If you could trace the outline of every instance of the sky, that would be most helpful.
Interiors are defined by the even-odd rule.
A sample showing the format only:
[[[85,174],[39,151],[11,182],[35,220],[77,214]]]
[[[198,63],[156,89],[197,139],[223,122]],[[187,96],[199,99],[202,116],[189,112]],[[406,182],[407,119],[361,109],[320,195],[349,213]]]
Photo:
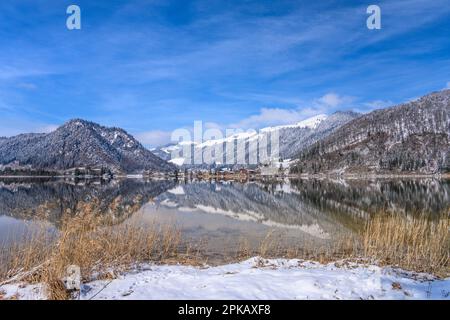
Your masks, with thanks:
[[[267,126],[295,123],[311,116],[343,110],[366,112],[404,102],[450,86],[450,0],[414,0],[360,1],[216,0],[108,0],[2,0],[0,7],[0,136],[10,136],[25,132],[48,132],[72,118],[82,118],[108,126],[123,127],[147,146],[155,146],[169,142],[171,132],[178,128],[189,128],[200,119],[206,127],[256,129]],[[366,25],[368,5],[377,4],[381,10],[381,30],[369,30]],[[74,4],[81,8],[81,30],[67,30],[67,7]]]

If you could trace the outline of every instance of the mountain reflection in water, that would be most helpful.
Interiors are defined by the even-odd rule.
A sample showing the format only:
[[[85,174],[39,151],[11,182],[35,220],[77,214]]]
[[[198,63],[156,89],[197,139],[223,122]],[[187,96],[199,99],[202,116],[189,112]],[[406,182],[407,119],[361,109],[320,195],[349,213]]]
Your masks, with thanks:
[[[75,214],[85,203],[93,203],[96,214],[110,215],[117,224],[127,219],[139,219],[143,223],[155,222],[176,224],[187,238],[206,239],[212,251],[236,244],[240,238],[245,238],[256,244],[273,229],[281,244],[301,243],[307,239],[323,243],[342,233],[359,231],[370,216],[384,212],[394,212],[403,215],[426,215],[433,219],[450,209],[450,181],[433,179],[407,180],[389,179],[367,180],[289,180],[273,182],[249,182],[245,183],[231,182],[178,182],[171,180],[152,180],[148,181],[136,179],[114,180],[108,182],[91,180],[72,182],[68,181],[39,179],[21,180],[0,180],[0,241],[5,240],[6,234],[24,232],[23,222],[38,218],[57,228],[63,213]]]

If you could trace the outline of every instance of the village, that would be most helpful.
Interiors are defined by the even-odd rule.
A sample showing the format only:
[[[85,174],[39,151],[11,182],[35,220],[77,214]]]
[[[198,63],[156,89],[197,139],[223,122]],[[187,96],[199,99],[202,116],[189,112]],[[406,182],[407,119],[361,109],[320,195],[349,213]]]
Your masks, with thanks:
[[[108,180],[118,178],[132,178],[159,179],[172,178],[190,180],[206,180],[210,179],[225,180],[248,180],[266,177],[285,177],[289,175],[289,161],[273,161],[257,166],[251,168],[245,167],[228,167],[228,166],[208,168],[181,168],[173,172],[164,172],[147,170],[134,174],[128,174],[105,167],[91,167],[87,166],[70,168],[66,170],[46,170],[36,169],[29,165],[20,164],[17,160],[5,165],[0,165],[0,177],[52,177],[73,179],[77,178],[90,179],[92,178]]]
[[[191,180],[192,179],[197,179],[201,180],[206,179],[229,180],[245,180],[256,179],[264,177],[283,177],[289,174],[288,170],[283,168],[272,166],[261,166],[253,169],[247,168],[243,168],[235,169],[227,167],[216,169],[187,169],[176,173],[177,177]]]

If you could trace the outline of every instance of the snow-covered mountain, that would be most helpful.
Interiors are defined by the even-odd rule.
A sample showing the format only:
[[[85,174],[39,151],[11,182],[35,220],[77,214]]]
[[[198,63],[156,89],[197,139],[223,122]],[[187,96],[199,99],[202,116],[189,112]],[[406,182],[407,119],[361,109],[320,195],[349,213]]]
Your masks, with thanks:
[[[34,169],[63,170],[78,167],[105,167],[115,172],[139,172],[144,170],[165,171],[172,171],[176,167],[154,155],[140,144],[135,138],[122,129],[118,128],[108,128],[95,123],[79,119],[69,121],[54,131],[46,134],[23,134],[13,137],[0,139],[0,164],[5,165],[15,162],[22,166],[28,166]]]
[[[208,155],[214,154],[214,149],[224,149],[223,155],[225,156],[227,145],[231,145],[235,148],[230,152],[236,153],[237,145],[241,144],[245,144],[245,155],[246,163],[250,163],[249,159],[250,155],[255,156],[258,151],[258,146],[257,141],[269,141],[269,149],[271,138],[275,133],[279,138],[279,156],[283,159],[288,159],[293,157],[305,148],[317,141],[325,137],[344,124],[358,117],[360,114],[353,112],[337,112],[330,115],[323,114],[315,116],[294,124],[262,128],[258,131],[237,133],[223,139],[209,140],[199,143],[186,141],[176,144],[170,144],[150,150],[163,159],[180,166],[190,167],[194,163],[193,159],[203,159],[201,166],[211,164],[205,160]],[[221,157],[216,157],[213,162],[219,165],[225,163],[225,159]],[[190,157],[183,157],[183,149],[187,147],[191,149]],[[258,163],[264,162],[258,154]]]
[[[317,173],[321,172],[336,173],[352,173],[367,172],[380,173],[403,172],[437,173],[450,171],[450,89],[429,94],[417,100],[395,106],[387,109],[377,110],[362,116],[348,123],[337,130],[331,135],[305,149],[298,157],[299,161],[292,169],[294,173]]]

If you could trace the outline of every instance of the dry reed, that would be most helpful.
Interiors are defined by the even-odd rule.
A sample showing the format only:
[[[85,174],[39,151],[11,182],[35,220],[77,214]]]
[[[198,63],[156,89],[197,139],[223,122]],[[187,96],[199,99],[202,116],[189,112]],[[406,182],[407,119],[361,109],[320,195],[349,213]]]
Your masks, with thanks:
[[[435,219],[431,219],[424,217],[407,217],[396,215],[385,215],[381,214],[376,216],[368,222],[363,233],[363,256],[379,260],[379,263],[398,266],[407,269],[422,272],[429,272],[446,275],[450,273],[450,219],[448,215]]]
[[[141,226],[134,222],[124,222],[114,226],[109,217],[96,214],[90,205],[86,205],[77,215],[67,215],[63,217],[57,234],[48,233],[48,228],[41,228],[23,241],[7,246],[0,247],[0,285],[6,281],[23,281],[46,284],[47,296],[52,299],[66,299],[70,297],[61,279],[66,275],[67,266],[76,265],[80,267],[84,282],[97,278],[113,278],[116,272],[125,271],[132,266],[142,262],[178,263],[182,262],[197,265],[208,258],[201,252],[202,244],[191,241],[189,245],[182,244],[180,232],[172,226],[164,225]],[[281,238],[271,230],[256,248],[252,248],[248,240],[243,238],[237,249],[235,258],[240,260],[253,256],[284,258],[297,258],[325,263],[343,259],[368,259],[379,263],[398,266],[409,270],[433,273],[439,275],[450,275],[450,237],[449,232],[450,220],[448,215],[432,220],[420,217],[412,218],[396,215],[378,214],[368,221],[363,231],[359,234],[350,234],[321,246],[304,243],[300,245],[287,247],[280,244]]]
[[[395,266],[411,271],[432,273],[438,276],[450,276],[450,217],[445,215],[431,219],[423,216],[407,217],[394,214],[379,213],[368,221],[359,233],[349,233],[336,238],[331,242],[320,245],[313,242],[309,243],[305,240],[301,245],[292,245],[287,247],[279,244],[279,240],[274,235],[273,229],[267,235],[256,249],[251,250],[247,239],[242,239],[236,255],[238,259],[246,258],[257,255],[266,258],[296,258],[306,260],[312,260],[322,263],[327,263],[345,259],[345,260],[366,261],[383,265]]]
[[[180,232],[171,226],[140,226],[135,223],[129,223],[125,222],[116,226],[105,224],[105,217],[94,214],[87,209],[83,213],[73,216],[64,216],[59,230],[56,235],[52,235],[47,232],[37,232],[23,241],[1,249],[0,274],[0,283],[13,280],[18,281],[37,282],[46,284],[47,296],[52,299],[65,299],[69,297],[62,280],[66,273],[67,267],[73,265],[79,266],[83,277],[83,281],[89,281],[94,274],[97,278],[108,276],[113,271],[125,270],[136,263],[143,262],[163,262],[170,259],[174,260],[181,249],[180,240]]]

